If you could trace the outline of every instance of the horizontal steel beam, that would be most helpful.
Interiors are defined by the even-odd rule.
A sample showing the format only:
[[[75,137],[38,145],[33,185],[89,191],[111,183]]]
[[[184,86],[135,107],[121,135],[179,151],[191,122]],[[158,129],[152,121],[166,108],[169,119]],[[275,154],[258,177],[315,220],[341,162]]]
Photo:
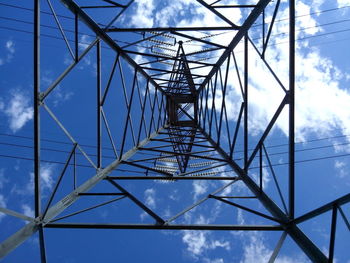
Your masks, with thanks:
[[[210,180],[214,181],[219,180],[236,180],[239,178],[235,176],[223,176],[225,177],[217,176],[174,176],[170,177],[166,176],[109,176],[105,179],[120,180],[164,180],[168,181],[187,180]]]
[[[232,31],[233,30],[237,30],[236,28],[225,26],[217,26],[215,27],[163,27],[143,28],[110,28],[103,30],[106,32],[163,32],[182,31],[223,31],[228,30]]]
[[[279,231],[283,230],[283,227],[279,225],[185,225],[181,224],[177,225],[162,225],[140,224],[106,224],[84,223],[53,223],[45,225],[45,228],[56,228],[79,229],[131,229],[154,230],[221,230],[234,231],[232,230],[241,231]]]
[[[348,194],[341,197],[320,207],[301,216],[292,221],[294,222],[292,223],[298,224],[317,216],[318,216],[330,210],[334,207],[334,205],[340,206],[350,202],[350,194]]]

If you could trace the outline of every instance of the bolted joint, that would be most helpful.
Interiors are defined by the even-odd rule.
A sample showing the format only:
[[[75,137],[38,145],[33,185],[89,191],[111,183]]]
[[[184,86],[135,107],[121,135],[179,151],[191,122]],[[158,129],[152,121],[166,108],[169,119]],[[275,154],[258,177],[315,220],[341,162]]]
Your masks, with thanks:
[[[42,105],[43,103],[43,99],[44,101],[45,96],[44,92],[39,92],[38,95],[38,105]]]

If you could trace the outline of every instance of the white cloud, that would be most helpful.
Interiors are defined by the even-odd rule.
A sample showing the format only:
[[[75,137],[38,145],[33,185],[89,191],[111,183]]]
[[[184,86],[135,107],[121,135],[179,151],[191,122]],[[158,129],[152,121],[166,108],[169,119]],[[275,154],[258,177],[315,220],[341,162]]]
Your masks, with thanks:
[[[333,65],[332,61],[326,58],[322,58],[318,50],[303,56],[299,53],[298,60],[299,65],[298,84],[296,95],[298,99],[296,103],[297,112],[296,126],[300,140],[306,137],[308,133],[313,132],[319,135],[328,135],[332,129],[342,129],[345,134],[350,133],[350,113],[346,109],[350,96],[350,92],[342,89],[336,75],[339,70]]]
[[[71,98],[74,94],[73,92],[66,89],[62,89],[60,85],[59,85],[55,87],[55,88],[48,97],[53,103],[53,104],[56,108],[58,105],[71,99]],[[53,79],[50,77],[51,73],[52,72],[46,71],[43,73],[42,80],[42,85],[47,87],[44,88],[48,88],[53,82]]]
[[[223,248],[227,250],[230,250],[231,247],[229,242],[228,241],[212,240],[209,247],[212,249],[219,248],[219,247]]]
[[[225,262],[223,258],[217,258],[213,259],[207,258],[203,258],[203,262],[208,263],[223,263]]]
[[[244,225],[245,223],[245,221],[242,210],[240,209],[238,209],[237,212],[237,221],[239,225]]]
[[[135,55],[133,58],[134,61],[138,64],[146,63],[150,61],[149,60],[147,57],[139,55]],[[142,48],[138,47],[138,52],[143,53],[145,52],[145,48]],[[131,71],[133,71],[133,69],[134,68],[130,67]]]
[[[54,182],[52,176],[54,167],[55,166],[46,164],[47,165],[42,165],[41,168],[40,172],[40,176],[42,180],[42,184],[44,189],[46,188],[51,189],[53,185]]]
[[[155,189],[151,188],[144,190],[144,198],[146,206],[147,206],[151,209],[155,209],[156,207],[156,193]],[[141,221],[142,221],[149,216],[144,210],[140,215]]]
[[[296,92],[296,134],[297,140],[303,140],[312,134],[320,136],[328,135],[334,129],[342,129],[345,134],[350,134],[350,114],[347,110],[347,104],[350,99],[349,91],[341,87],[340,80],[346,78],[346,74],[340,71],[329,58],[324,57],[318,49],[309,47],[309,41],[301,41],[297,43],[296,58],[297,63]],[[250,108],[249,131],[254,135],[258,135],[266,126],[283,98],[284,94],[265,67],[256,54],[252,50],[249,57],[250,71],[254,73],[254,78],[250,78]],[[146,7],[145,1],[140,1],[137,6],[137,11],[133,19],[145,19],[148,26],[162,24],[167,25],[172,22],[179,26],[216,26],[226,24],[214,16],[209,10],[202,6],[196,5],[189,1],[180,1],[179,5],[185,10],[191,9],[191,18],[183,16],[176,8],[170,9],[172,1],[168,2],[165,8],[158,12],[154,20],[152,14],[154,7],[153,0],[148,3],[147,15],[141,12],[147,12],[139,9]],[[266,57],[273,69],[278,69],[278,76],[287,87],[288,82],[288,52],[287,45],[279,44],[287,41],[285,32],[288,32],[288,21],[286,20],[275,24],[273,31],[275,37],[271,38],[271,43],[277,44],[267,50]],[[297,38],[312,36],[322,31],[322,27],[318,26],[318,22],[310,13],[318,10],[324,1],[318,0],[311,6],[304,1],[298,1],[296,5],[297,15],[302,15],[297,20],[297,29],[296,34]],[[239,87],[229,82],[228,94],[226,104],[230,117],[235,118],[237,115],[241,98]],[[287,134],[288,130],[287,111],[287,106],[275,126]],[[226,44],[232,39],[232,35],[221,35],[216,38],[220,44]],[[232,14],[226,14],[235,19],[236,24],[242,17],[242,13]],[[280,17],[288,17],[288,10],[281,5]],[[220,110],[221,100],[219,91],[216,100],[216,108]],[[189,52],[202,47],[185,46],[185,52]],[[337,0],[343,5],[349,1]],[[177,14],[175,19],[173,14]],[[231,68],[232,73],[235,68]],[[261,79],[266,80],[261,83]]]
[[[336,140],[335,139],[332,143],[335,151],[337,153],[350,153],[350,145],[347,143],[340,142]]]
[[[55,166],[50,164],[42,164],[40,170],[40,179],[41,179],[40,183],[42,191],[46,190],[51,189],[54,183],[53,176]],[[34,173],[30,173],[30,180],[28,184],[27,183],[26,191],[23,193],[33,193],[34,185]]]
[[[168,206],[162,211],[161,216],[163,218],[170,218],[172,214],[172,213],[169,206]]]
[[[23,204],[21,208],[22,208],[22,213],[27,216],[30,217],[34,217],[34,211],[29,205],[25,204]]]
[[[185,0],[177,1],[177,2],[168,0],[166,1],[149,1],[141,0],[135,2],[134,9],[134,14],[130,17],[131,25],[138,27],[142,26],[146,27],[157,26],[189,26],[187,27],[196,26],[213,26],[228,25],[220,19],[209,10],[200,4],[192,1]],[[195,45],[192,43],[185,44],[190,39],[180,36],[176,36],[177,43],[181,40],[184,41],[185,51],[187,53],[202,50],[204,44],[200,43]],[[221,35],[217,37],[211,37],[210,41],[222,44],[228,44],[233,34],[229,33],[230,34]],[[228,12],[228,16],[235,21],[241,18],[239,10],[238,9]],[[193,71],[193,73],[206,75],[210,69],[201,68]],[[147,62],[146,58],[137,55],[132,58],[137,62]],[[205,37],[204,32],[191,32],[190,35],[197,37]],[[144,51],[142,47],[136,47],[140,53]],[[177,50],[178,44],[175,44],[171,49]],[[166,38],[161,41],[173,41]],[[153,11],[157,9],[157,13]]]
[[[335,168],[339,169],[345,167],[346,163],[341,161],[336,160],[335,163]]]
[[[271,175],[270,177],[269,169],[263,167],[262,172],[263,173],[262,180],[262,188],[266,190],[268,188],[270,180],[271,180]],[[250,176],[257,184],[259,184],[259,180],[260,176],[258,173],[251,173]],[[265,166],[267,165],[264,161],[263,164],[263,166]],[[249,189],[248,191],[250,192]]]
[[[80,50],[85,50],[89,45],[92,41],[91,37],[87,35],[83,34],[83,36],[82,34],[79,40],[78,45],[78,46]]]
[[[140,215],[141,222],[142,220],[143,222],[145,218],[149,216],[146,212],[142,212]]]
[[[310,46],[308,41],[297,42],[296,57],[296,139],[300,141],[304,140],[311,135],[322,136],[327,136],[335,129],[341,129],[345,135],[350,133],[350,113],[347,109],[350,98],[349,87],[341,87],[342,80],[346,80],[346,75],[335,65],[331,59],[323,56],[320,50]],[[254,72],[249,81],[249,109],[250,113],[249,124],[249,130],[252,135],[259,135],[266,127],[282,100],[284,93],[263,64],[255,51],[251,49],[249,56],[250,72]],[[266,59],[288,89],[288,45],[280,44],[286,42],[284,31],[288,32],[288,21],[276,23],[273,34],[278,35],[270,41],[277,44],[267,49]],[[241,92],[237,80],[232,77],[229,81],[229,88],[226,103],[231,117],[238,118],[237,110],[241,101]],[[323,29],[315,26],[319,23],[310,15],[297,19],[297,28],[307,28],[309,29],[296,32],[296,38],[315,35]],[[281,130],[288,136],[288,107],[286,107],[274,127]],[[311,10],[310,6],[298,1],[296,11],[300,14],[310,14]],[[243,56],[237,56],[241,72],[243,68]],[[215,102],[219,110],[221,103],[220,92]],[[281,17],[288,17],[288,10],[284,8],[281,12]],[[235,68],[231,68],[232,73]]]
[[[193,194],[194,192],[193,199],[196,200],[197,200],[198,197],[206,193],[207,191],[208,186],[208,182],[204,180],[194,180],[192,184],[193,188]]]
[[[144,193],[145,201],[146,205],[153,209],[156,208],[156,199],[155,201],[156,191],[152,188],[148,189],[146,189]]]
[[[11,98],[7,101],[9,101],[7,105],[3,105],[2,108],[2,112],[8,117],[9,121],[9,126],[12,131],[14,133],[21,129],[25,124],[33,118],[33,109],[30,103],[29,97],[21,91],[19,90],[13,90],[9,93],[11,93]]]
[[[76,68],[80,70],[84,70],[88,66],[91,71],[92,75],[96,76],[97,72],[96,71],[97,65],[95,61],[94,63],[92,57],[91,59],[91,54],[87,53],[82,59],[76,67]],[[78,47],[80,51],[84,51],[92,43],[94,39],[90,36],[84,34],[80,36],[78,43]],[[57,101],[68,100],[74,94],[71,92],[67,92],[69,91],[63,92],[59,87],[56,98]],[[63,64],[67,66],[72,64],[74,61],[70,54],[66,54],[63,58]]]
[[[197,260],[200,258],[205,261],[207,258],[204,257],[205,252],[210,250],[214,250],[218,248],[224,249],[228,251],[232,248],[229,241],[222,239],[214,239],[212,232],[208,231],[203,231],[183,230],[182,233],[182,242],[186,245],[186,249],[189,254],[193,259]],[[209,224],[213,219],[211,215],[209,219],[200,214],[196,214],[196,216],[192,216],[193,211],[185,214],[185,220],[188,225],[192,223],[197,224]]]
[[[242,257],[239,263],[256,263],[258,258],[260,262],[268,262],[273,252],[273,250],[268,247],[263,232],[251,231],[248,232],[244,231],[232,231],[231,233],[235,236],[239,238],[243,244],[243,250]],[[285,256],[280,253],[277,258],[274,262],[279,263],[304,263],[309,262],[307,258],[303,255],[299,254],[291,256]],[[238,209],[237,219],[239,224],[249,224],[252,222],[247,222],[246,218],[244,218],[243,213]]]
[[[346,162],[341,161],[337,160],[336,160],[334,164],[334,166],[338,172],[337,175],[339,178],[343,178],[347,176],[348,174],[348,169],[346,169]]]
[[[170,199],[174,201],[178,201],[180,198],[179,194],[178,193],[178,189],[174,189],[169,196]]]
[[[181,10],[182,5],[178,2],[180,1],[169,1],[164,8],[160,10],[155,13],[155,18],[156,24],[160,26],[165,27],[169,25],[169,18],[174,17],[174,15],[179,13]]]
[[[6,53],[2,55],[6,55],[4,57],[0,57],[0,66],[5,64],[6,63],[10,63],[12,60],[15,53],[15,44],[13,40],[7,40],[5,44],[5,49]]]
[[[187,246],[187,250],[196,257],[202,254],[204,249],[208,247],[208,245],[206,243],[206,235],[204,231],[196,231],[186,230],[183,235],[182,240]]]
[[[245,241],[245,245],[243,249],[243,257],[240,263],[256,263],[258,258],[260,262],[268,262],[274,250],[269,249],[266,245],[263,234],[257,232],[253,232],[253,233],[249,235],[245,235],[246,240]],[[303,263],[310,262],[302,255],[296,255],[293,257],[291,256],[279,255],[275,261],[277,263]]]
[[[272,251],[267,248],[266,247],[262,239],[256,234],[251,234],[253,235],[250,235],[248,244],[245,245],[243,255],[243,259],[239,262],[244,263],[255,263],[258,258],[260,262],[268,262]]]
[[[8,40],[5,45],[8,52],[12,54],[16,53],[15,52],[14,43],[12,40]]]
[[[230,250],[231,248],[230,243],[227,241],[219,240],[215,240],[210,236],[210,232],[208,231],[202,231],[185,230],[184,229],[182,239],[183,243],[187,246],[186,249],[189,253],[192,258],[197,259],[203,255],[205,251],[210,250],[214,250],[218,248],[222,248],[226,250]]]
[[[53,102],[55,107],[57,107],[60,103],[65,102],[71,99],[71,97],[75,94],[71,91],[63,91],[61,87],[59,85],[55,90],[55,92]]]
[[[337,0],[337,7],[339,8],[347,6],[350,6],[350,0]]]
[[[135,1],[136,6],[136,10],[135,10],[131,20],[131,24],[137,27],[152,27],[154,22],[153,23],[153,19],[154,5],[153,0],[139,0]]]

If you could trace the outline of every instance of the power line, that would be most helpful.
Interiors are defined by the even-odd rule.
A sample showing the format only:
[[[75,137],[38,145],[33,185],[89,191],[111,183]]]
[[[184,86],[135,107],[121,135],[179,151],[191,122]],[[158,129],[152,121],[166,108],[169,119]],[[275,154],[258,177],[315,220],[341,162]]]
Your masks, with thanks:
[[[350,6],[350,5],[348,6],[346,6],[334,8],[322,10],[313,12],[306,14],[296,15],[295,18],[298,18],[307,16],[316,15],[329,12],[338,11],[342,9],[349,8]],[[276,20],[275,19],[275,23],[281,22],[284,21],[289,20],[289,17],[285,17],[287,18],[283,18]],[[252,27],[255,27],[263,25],[261,24],[257,24]],[[264,23],[268,24],[272,22],[271,21],[267,22]]]
[[[349,4],[349,6],[345,6],[327,9],[313,12],[306,14],[296,15],[295,18],[297,18],[314,15],[316,14],[316,15],[329,12],[338,11],[342,9],[349,8],[350,6]],[[35,11],[31,8],[28,8],[16,5],[4,3],[0,3],[0,5],[5,6],[12,8],[19,9],[32,12]],[[74,18],[59,14],[56,15],[59,17],[61,17],[67,19],[74,20]],[[288,17],[284,18],[280,18],[282,19],[275,20],[275,24],[277,22],[285,21],[289,19]],[[50,12],[41,10],[40,12],[47,15],[51,15],[52,17],[52,13]],[[257,26],[262,25],[260,24],[258,25],[254,25]],[[267,23],[271,23],[269,22],[264,22]]]
[[[337,34],[346,32],[350,31],[350,27],[345,29],[324,33],[321,33],[296,39],[296,41],[302,41],[313,38],[323,37],[329,35]],[[297,31],[304,31],[313,28],[331,25],[339,23],[350,22],[350,18],[345,20],[335,21],[319,25],[312,27],[302,28]],[[10,27],[4,26],[0,26],[0,29],[3,29],[16,32],[31,34],[34,32],[27,30]],[[42,33],[41,36],[53,39],[60,40],[65,40],[60,36],[56,36]],[[277,43],[270,43],[269,46],[274,46],[288,43],[290,42],[281,42]],[[138,44],[134,44],[133,46],[141,47],[143,48],[150,49],[151,47]],[[54,29],[59,30],[56,27],[47,25],[41,25],[44,27],[54,30]],[[114,41],[125,44],[132,44],[129,42],[115,39]],[[21,22],[29,24],[33,24],[32,22],[26,21],[22,21],[17,19],[13,19],[14,21]],[[282,32],[282,33],[271,35],[271,37],[274,37],[286,34]],[[91,37],[96,37],[85,33],[79,32],[78,35],[87,35]],[[0,19],[12,20],[12,18],[7,18],[1,16]],[[75,31],[66,29],[65,31],[73,33]],[[81,44],[91,44],[86,42],[78,42]],[[74,40],[68,39],[69,42],[74,43]],[[262,39],[262,37],[252,39],[257,40]],[[334,42],[339,42],[345,40],[335,40]],[[102,47],[108,49],[108,47]]]
[[[339,30],[326,33],[322,33],[314,35],[303,37],[296,39],[296,41],[304,41],[308,39],[315,38],[323,37],[328,35],[332,35],[341,33],[348,32],[350,31],[350,28],[346,28],[348,29]],[[33,32],[27,30],[19,29],[8,27],[0,26],[0,29],[3,29],[18,32],[30,34],[33,34]],[[61,37],[51,35],[42,33],[40,36],[58,40],[63,40],[63,38]],[[269,46],[275,46],[289,43],[289,41],[284,41],[286,42],[270,43]],[[136,46],[148,49],[152,47],[150,47],[137,44],[136,44],[133,46]],[[130,42],[119,40],[114,40],[117,42],[126,44],[130,44]],[[348,39],[342,39],[340,40],[335,40],[331,42],[334,43],[344,41]],[[83,42],[78,42],[81,44],[89,44],[91,43]],[[102,46],[102,48],[108,49],[110,48],[106,46]],[[68,40],[68,41],[74,43],[74,41],[69,39]],[[262,39],[260,38],[255,38],[255,40],[258,39]],[[317,45],[321,45],[323,43],[321,43]]]
[[[345,29],[343,30],[339,30],[327,33],[320,34],[306,37],[298,39],[296,40],[303,40],[322,36],[350,31],[350,29]],[[345,20],[335,21],[311,27],[299,29],[299,31],[303,31],[308,29],[317,27],[337,24],[346,22],[350,21],[350,18]],[[310,15],[323,13],[337,10],[345,8],[350,7],[349,5],[344,7],[336,8],[324,10],[308,14],[302,15],[296,17],[301,17]],[[7,6],[7,7],[16,8],[28,11],[33,11],[33,9],[8,4],[0,3],[0,5]],[[29,24],[33,24],[32,22],[6,17],[1,16],[0,18],[2,19]],[[32,34],[32,32],[30,31],[13,28],[7,27],[0,27],[4,29],[11,30],[19,32],[23,32]],[[61,40],[64,38],[46,34],[42,34],[42,36],[48,37]],[[332,147],[328,144],[327,146],[315,147],[308,149],[303,149],[298,151],[303,151],[328,147]],[[54,30],[54,29],[59,30],[56,27],[47,25],[41,25],[41,26]],[[288,144],[282,145],[273,145],[266,148],[278,147],[283,146]],[[96,148],[96,146],[86,145],[81,145],[85,147]],[[49,142],[60,143],[64,142],[60,142],[52,140],[45,140]],[[324,139],[338,138],[344,136],[337,136],[335,137],[329,137]],[[44,149],[59,152],[60,150],[51,149],[49,148]],[[65,16],[57,15],[64,18],[73,19],[73,18]],[[41,12],[45,14],[52,15],[51,13],[44,11]],[[31,146],[16,145],[12,146],[25,147],[29,147]],[[273,153],[270,155],[277,154],[284,154],[288,152],[284,152],[282,153]],[[281,20],[276,20],[276,22],[282,21],[287,19],[279,19]],[[75,32],[72,30],[65,30],[68,32]],[[312,141],[325,140],[323,139],[317,139]],[[271,36],[277,36],[283,34],[282,33]],[[105,148],[109,150],[112,150],[112,148]],[[129,44],[127,41],[123,43]],[[80,32],[80,34],[86,34],[84,33]],[[63,143],[65,144],[69,144],[71,143]],[[308,140],[304,142],[309,142]],[[65,152],[64,150],[60,152]],[[109,156],[105,158],[110,158]],[[279,44],[281,43],[276,43]]]
[[[3,133],[0,133],[0,136],[5,136],[17,138],[21,139],[34,140],[32,137],[20,135],[16,135]],[[41,141],[53,143],[67,145],[71,146],[74,145],[70,142],[65,142],[56,140],[41,138]],[[78,144],[83,147],[96,149],[97,147],[97,146],[85,144]],[[102,149],[113,151],[115,149],[107,147],[102,147]],[[157,156],[157,155],[149,153],[146,153],[140,152],[140,154],[150,155],[153,156]],[[27,148],[31,148],[34,146],[23,146]],[[117,149],[118,151],[121,149]],[[62,152],[64,152],[63,149]],[[69,153],[71,152],[66,152]],[[50,150],[52,150],[51,148]],[[59,151],[61,151],[60,149]]]
[[[350,145],[350,141],[345,143],[331,144],[320,146],[312,147],[301,149],[295,150],[295,152],[302,152],[316,150],[340,146]],[[0,145],[23,148],[32,149],[35,147],[21,144],[2,142],[0,142]],[[46,151],[69,154],[70,152],[71,151],[67,151],[58,149],[43,147],[42,146],[41,150]],[[288,151],[283,151],[285,152],[269,153],[269,156],[279,155],[288,154]],[[109,159],[115,159],[116,157],[114,156],[104,155],[101,157]],[[97,155],[96,154],[88,153],[89,157],[90,156],[96,157]],[[275,145],[276,146],[265,147],[267,148],[280,147]],[[89,146],[89,145],[86,147],[90,147],[97,148],[94,146]],[[234,153],[239,153],[244,151],[238,151]],[[108,150],[112,150],[111,148],[107,148]],[[83,154],[77,153],[81,156]]]
[[[350,29],[343,29],[345,30],[340,30],[327,33],[320,34],[296,39],[297,41],[301,41],[312,38],[325,36],[327,35],[341,33],[350,31]],[[329,12],[335,11],[346,8],[349,8],[350,6],[345,6],[323,10],[318,11],[307,14],[298,15],[296,18]],[[350,21],[350,19],[345,19],[347,20],[336,21],[323,24],[312,27],[303,28],[298,30],[299,31],[307,30],[307,29],[336,24]],[[28,11],[33,11],[33,9],[4,3],[0,3],[0,5],[7,6],[7,7],[16,8]],[[32,34],[32,31],[23,30],[7,27],[0,27],[0,28],[24,33],[28,33]],[[12,18],[4,17],[0,17],[0,18],[28,24],[33,24],[33,22],[26,21]],[[42,36],[55,39],[63,40],[63,38],[50,35],[46,34],[42,34]],[[45,25],[40,25],[47,28],[59,30],[57,27]],[[276,23],[283,21],[288,20],[288,18],[282,18],[274,22]],[[124,41],[118,40],[114,40],[120,43],[130,44],[132,43]],[[63,18],[72,19],[74,18],[61,15],[56,15]],[[136,44],[133,46],[138,46],[144,48],[151,48],[146,46]],[[52,15],[52,13],[45,11],[41,12],[48,15]],[[285,34],[283,32],[275,35],[271,35],[271,37]],[[84,33],[79,32],[79,34],[89,35],[89,36],[93,37],[95,36]],[[280,43],[271,44],[271,45],[284,44],[284,42]],[[75,32],[72,30],[64,30],[70,32]],[[73,42],[73,39],[68,41]],[[258,24],[254,26],[259,26]],[[255,39],[260,39],[259,37]],[[335,42],[337,41],[332,41]]]
[[[312,162],[325,160],[337,158],[348,157],[350,156],[350,152],[345,154],[341,154],[322,157],[313,158],[300,160],[296,160],[294,164],[298,164]],[[34,158],[22,156],[14,155],[8,155],[0,154],[0,157],[13,159],[17,159],[29,161],[34,161]],[[65,163],[66,162],[62,162],[53,160],[48,160],[43,159],[41,162],[46,163],[56,164],[60,164],[64,165]],[[288,165],[289,165],[289,162],[285,162],[283,163],[277,163],[270,165],[273,167]],[[76,164],[77,167],[92,168],[94,167],[86,165],[80,164]],[[250,167],[249,170],[257,169],[261,167],[259,166],[253,166],[255,167]],[[124,171],[129,172],[137,173],[138,171],[136,171],[124,169]],[[263,165],[262,168],[266,168],[270,166],[267,165]],[[68,164],[71,166],[74,164]],[[118,170],[123,171],[120,169],[115,169]],[[138,172],[140,173],[144,173],[145,172]]]
[[[316,142],[333,139],[348,138],[350,137],[350,135],[339,135],[335,136],[330,136],[326,137],[307,140],[303,141],[295,142],[295,144],[302,144],[307,143]],[[6,133],[0,133],[0,136],[4,136],[18,138],[20,139],[33,140],[33,138],[28,136],[10,134]],[[59,144],[70,145],[72,145],[72,143],[55,140],[44,138],[40,140],[47,142]],[[287,146],[290,144],[286,143],[285,144],[281,144],[269,145],[266,146],[267,149],[283,147],[283,146]],[[79,144],[80,146],[90,148],[96,149],[98,147],[90,144]],[[350,143],[340,143],[340,144],[333,145],[335,144],[329,145],[325,145],[328,147],[340,145],[346,145],[350,144]],[[102,149],[113,151],[113,148],[107,147],[102,147]],[[300,149],[296,151],[304,151],[304,149]],[[317,146],[320,148],[326,146]],[[27,147],[33,147],[31,146],[24,146]],[[251,149],[247,149],[249,150],[253,150],[253,148]],[[240,151],[235,152],[238,153],[242,151]],[[2,144],[1,141],[0,144]],[[315,149],[317,148],[316,146]]]
[[[20,6],[9,4],[4,3],[0,3],[0,5],[12,8],[19,9],[32,12],[35,10],[31,8],[28,8]],[[63,18],[67,19],[74,20],[74,18],[66,16],[59,14],[57,14],[57,16]],[[40,13],[52,16],[54,15],[50,12],[41,10]]]
[[[32,36],[33,32],[32,31],[21,29],[10,27],[4,26],[0,26],[0,29],[4,29],[6,30],[24,33],[31,34]],[[60,36],[56,36],[48,34],[41,33],[41,36],[53,39],[60,40],[65,40]],[[131,44],[130,42],[119,40],[114,40],[114,41],[125,44]],[[151,47],[144,46],[142,45],[136,44],[132,46],[135,46],[150,49]],[[96,37],[93,35],[91,35],[79,32],[78,34],[81,35],[86,35],[92,37]],[[89,44],[91,43],[79,41],[79,44]],[[68,39],[69,42],[74,43],[75,41],[71,39]],[[50,28],[52,28],[52,26],[49,26],[45,25],[45,27]],[[69,30],[64,30],[69,32],[73,32],[75,31]],[[111,49],[108,47],[104,47],[103,45],[103,48]],[[55,29],[57,29],[56,27]]]
[[[330,22],[310,27],[298,29],[297,31],[304,31],[309,29],[314,28],[331,25],[342,23],[350,21],[350,19],[345,19],[343,20]],[[333,34],[350,31],[350,29],[346,29],[344,30],[340,30],[322,34],[315,35],[307,37],[297,39],[297,41],[301,41],[307,39],[317,37],[321,37],[326,35]],[[316,14],[333,11],[341,9],[350,7],[350,6],[342,7],[324,10],[308,14],[296,16],[296,18]],[[33,22],[27,21],[22,20],[8,17],[0,16],[0,19],[3,19],[22,23],[29,24],[33,24]],[[0,27],[0,28],[19,32],[33,34],[33,32],[27,30],[23,30],[9,27]],[[10,7],[23,9],[29,11],[34,11],[31,9],[18,6],[0,3],[0,5],[4,5]],[[42,36],[55,39],[63,40],[63,38],[50,35],[46,34],[42,34]],[[42,27],[44,27],[55,30],[58,30],[58,27],[41,24]],[[95,37],[94,35],[90,35],[86,33],[79,32],[78,34],[83,35],[87,35],[91,37]],[[118,40],[114,40],[124,44],[130,44],[132,43],[124,41]],[[282,32],[282,33],[271,35],[271,37],[286,34],[286,32]],[[133,46],[139,46],[143,48],[151,48],[149,47],[136,44]],[[65,29],[66,32],[74,33],[74,30]],[[275,23],[288,19],[289,18],[277,20],[276,19]],[[52,15],[51,13],[42,11],[46,14]],[[65,15],[61,17],[68,18]],[[254,40],[262,38],[254,38]],[[73,40],[69,40],[70,42],[74,42]],[[284,43],[279,43],[282,44]]]
[[[301,149],[296,150],[295,152],[302,152],[323,149],[338,146],[350,145],[349,141],[345,143],[331,144],[320,146],[312,147]],[[5,145],[15,147],[28,148],[32,149],[34,147],[26,145],[10,143],[0,142],[0,145]],[[60,149],[49,148],[43,147],[42,150],[46,151],[50,151],[69,154],[69,151],[59,150]],[[312,142],[335,138],[341,138],[348,137],[345,135],[341,135],[343,136],[336,136],[311,140],[307,141],[308,142]],[[14,135],[4,134],[7,136],[25,139],[28,139],[32,140],[32,137]],[[69,143],[63,142],[55,140],[43,139],[43,141],[45,141],[64,144],[67,145],[72,145]],[[288,154],[288,152],[279,152],[275,153],[270,153],[269,156],[278,155]],[[265,148],[268,148],[279,147],[284,146],[289,144],[280,144],[278,145],[274,145],[268,146]],[[108,156],[104,155],[103,158],[111,159],[115,159],[115,157],[113,156]],[[84,145],[85,147],[96,148],[96,146],[88,145]],[[97,156],[94,154],[88,154],[91,156]],[[103,148],[105,149],[112,150],[112,148]],[[328,157],[325,159],[330,158],[334,158],[332,157]],[[0,133],[0,135],[5,135],[3,134]],[[304,142],[298,142],[301,143],[306,143]],[[299,162],[303,162],[305,161],[301,161]],[[27,157],[22,157],[25,158]],[[62,162],[57,162],[60,163]]]
[[[342,20],[334,21],[326,23],[320,24],[315,25],[315,26],[302,28],[295,30],[298,31],[303,31],[314,28],[332,25],[348,22],[350,21],[350,19],[344,19]],[[33,22],[10,17],[0,16],[0,19],[22,23],[26,24],[33,25]],[[60,29],[55,26],[53,26],[42,24],[41,23],[41,27],[47,28],[55,30],[59,30]],[[91,37],[95,37],[96,36],[86,33],[82,32],[78,32],[78,34],[83,35],[87,35]],[[288,32],[282,32],[277,34],[271,35],[271,37],[275,36],[284,35]],[[76,31],[68,29],[65,29],[65,31],[72,33]],[[132,44],[131,43],[123,41],[119,41],[122,43],[128,44]],[[9,28],[7,29],[11,30],[15,30],[17,29]],[[258,37],[260,38],[254,38],[254,40],[256,39],[260,39],[263,37]],[[29,33],[33,32],[27,31],[25,32]],[[62,39],[64,38],[60,38],[58,39]],[[73,43],[73,40],[69,40],[72,41]],[[114,40],[117,41],[119,40]]]

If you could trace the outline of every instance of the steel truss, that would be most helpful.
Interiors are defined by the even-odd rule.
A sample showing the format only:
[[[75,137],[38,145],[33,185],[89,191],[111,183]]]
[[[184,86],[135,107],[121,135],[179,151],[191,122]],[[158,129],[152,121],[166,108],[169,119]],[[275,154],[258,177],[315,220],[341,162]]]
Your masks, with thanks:
[[[220,5],[219,0],[211,4],[201,0],[196,0],[227,25],[218,27],[185,27],[119,28],[113,25],[132,6],[133,0],[124,5],[113,1],[104,1],[103,5],[83,6],[84,1],[60,0],[71,13],[74,20],[74,41],[69,40],[51,1],[46,0],[73,61],[45,91],[41,89],[40,3],[44,0],[34,0],[34,15],[34,163],[35,219],[1,207],[1,212],[29,221],[24,227],[0,244],[0,258],[4,257],[36,232],[39,233],[41,261],[47,263],[44,236],[45,228],[201,230],[280,231],[282,235],[269,262],[274,260],[288,234],[313,262],[333,262],[337,217],[339,213],[350,230],[350,225],[341,207],[350,201],[349,194],[301,216],[295,218],[295,159],[294,121],[295,80],[295,0],[289,0],[289,83],[285,86],[265,57],[271,34],[281,1],[259,0],[255,4],[230,6]],[[92,158],[64,125],[47,103],[47,98],[92,50],[96,50],[96,159]],[[126,180],[135,181],[160,180],[166,182],[192,181],[196,180],[225,181],[224,185],[166,220],[119,183]],[[249,52],[256,52],[284,93],[282,100],[254,148],[250,150],[248,121],[249,115]],[[45,111],[71,142],[71,149],[46,205],[42,205],[40,186],[41,144],[41,116]],[[216,224],[200,225],[174,223],[177,219],[209,199],[216,200],[268,220],[271,224],[259,225],[220,225]],[[289,158],[287,203],[280,189],[264,143],[284,108],[289,111]],[[109,223],[69,223],[62,220],[125,198],[129,199],[154,220],[155,224]],[[332,210],[329,254],[325,255],[299,228],[299,224],[323,214]],[[116,137],[108,124],[113,117],[104,110],[117,74],[120,83],[118,88],[121,98],[125,103],[124,111],[125,121],[120,128],[120,136]],[[232,196],[219,195],[227,188],[239,181],[244,183],[253,195],[247,198],[255,199],[263,205],[270,214],[264,213],[232,201]],[[242,102],[233,127],[229,120],[232,113],[228,111],[225,98],[228,94],[228,82],[229,74],[237,73],[242,93]],[[263,167],[266,162],[271,170],[282,202],[282,209],[263,189]],[[110,196],[111,200],[68,214],[64,214],[68,207],[87,196]],[[77,167],[76,157],[79,153],[96,172],[81,184],[77,185],[75,172]],[[115,54],[115,59],[110,71],[108,81],[102,86],[103,47],[111,49]],[[73,165],[74,182],[71,190],[58,201],[54,201],[56,193],[60,189],[63,178],[69,176],[67,170]],[[85,24],[96,36],[83,51],[79,51],[80,24]],[[242,24],[235,24],[221,12],[222,8],[241,8],[246,16]],[[108,23],[100,21],[93,15],[94,11],[105,8],[116,10],[115,16]],[[114,160],[106,165],[102,143],[103,135],[109,140]],[[250,36],[258,19],[263,19],[261,43],[257,43]],[[221,34],[230,34],[233,38],[227,46],[210,39]],[[97,185],[108,183],[115,191],[107,192],[93,191]],[[243,67],[239,67],[237,60],[237,49],[243,41]],[[236,152],[238,137],[242,131],[243,153],[240,158]],[[198,43],[203,49],[186,51],[185,42]],[[273,17],[267,28],[265,21],[266,8],[273,8]],[[114,176],[113,171],[123,171],[124,166],[131,168],[140,175],[119,173]],[[257,163],[259,178],[254,178],[251,171],[253,163]],[[140,51],[137,47],[147,44],[151,48]],[[134,40],[130,43],[123,43],[124,36]],[[135,59],[135,55],[148,59],[141,62]],[[122,64],[127,64],[132,70],[125,69]],[[196,33],[205,31],[200,38]]]

